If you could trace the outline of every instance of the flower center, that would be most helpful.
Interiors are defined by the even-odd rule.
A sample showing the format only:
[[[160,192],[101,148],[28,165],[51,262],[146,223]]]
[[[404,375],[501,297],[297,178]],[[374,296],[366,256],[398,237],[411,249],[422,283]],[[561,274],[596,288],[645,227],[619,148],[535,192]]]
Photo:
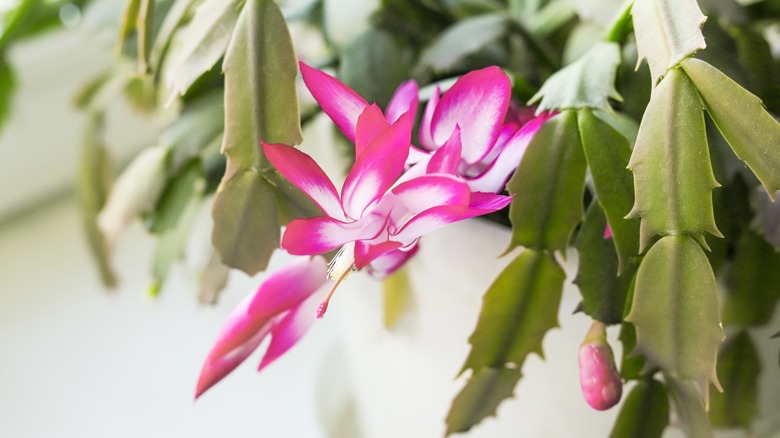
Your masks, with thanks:
[[[355,269],[354,260],[354,250],[355,246],[354,242],[350,242],[343,245],[329,264],[328,274],[328,278],[336,281],[336,282],[326,297],[318,307],[316,313],[316,318],[321,319],[327,310],[329,302],[335,291],[343,280]]]

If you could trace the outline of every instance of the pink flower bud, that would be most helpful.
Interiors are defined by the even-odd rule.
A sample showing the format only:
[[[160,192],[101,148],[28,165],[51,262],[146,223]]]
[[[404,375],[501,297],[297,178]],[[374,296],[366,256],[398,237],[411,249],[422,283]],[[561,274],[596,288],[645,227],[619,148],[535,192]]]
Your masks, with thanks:
[[[606,341],[606,327],[601,322],[594,322],[579,351],[580,378],[581,388],[586,402],[593,408],[597,410],[606,410],[618,403],[622,394],[622,379],[616,368],[612,350]]]

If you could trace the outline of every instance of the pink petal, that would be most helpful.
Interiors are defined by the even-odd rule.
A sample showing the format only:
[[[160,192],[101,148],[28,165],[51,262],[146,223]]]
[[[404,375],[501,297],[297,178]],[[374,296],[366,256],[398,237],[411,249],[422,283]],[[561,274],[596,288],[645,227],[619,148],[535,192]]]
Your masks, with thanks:
[[[603,239],[609,239],[613,237],[612,234],[611,229],[608,224],[605,228],[603,236]]]
[[[393,241],[386,241],[375,244],[371,244],[364,241],[357,241],[355,248],[355,266],[357,269],[361,269],[381,256],[399,249],[402,245],[402,243]]]
[[[434,152],[427,166],[426,173],[434,173],[455,174],[461,159],[462,147],[459,128],[457,125],[451,136],[445,144]]]
[[[546,121],[554,115],[554,113],[545,113],[533,119],[524,125],[507,143],[499,155],[492,164],[480,175],[470,180],[469,185],[473,191],[484,192],[498,192],[504,189],[505,184],[511,175],[517,168],[528,145],[542,125]]]
[[[415,214],[437,206],[446,205],[454,205],[466,207],[470,200],[471,194],[466,184],[457,178],[446,175],[425,175],[400,184],[391,191],[396,197],[396,203]]]
[[[316,318],[314,316],[316,310],[325,295],[325,289],[321,289],[321,293],[314,294],[284,315],[273,327],[271,341],[258,367],[258,371],[262,370],[273,362],[285,353],[297,343],[305,334],[309,329]]]
[[[506,74],[497,67],[494,66],[471,72],[461,77],[441,98],[431,122],[433,139],[436,144],[443,144],[450,136],[456,125],[460,126],[463,146],[463,160],[469,163],[476,163],[487,154],[497,138],[508,108],[511,91],[511,84]]]
[[[491,213],[502,209],[510,204],[512,200],[511,196],[498,195],[492,193],[472,192],[469,207],[475,214],[475,216]]]
[[[402,114],[409,113],[412,118],[415,118],[418,104],[418,85],[413,79],[402,84],[397,88],[386,109],[387,119],[390,123],[394,123]]]
[[[315,99],[320,105],[325,113],[330,117],[348,139],[355,141],[355,128],[358,118],[368,104],[363,98],[345,84],[333,77],[300,61],[300,68],[303,80]]]
[[[356,159],[360,156],[366,147],[382,132],[387,129],[390,125],[385,118],[385,116],[375,103],[366,107],[358,119],[356,129],[355,147]]]
[[[430,151],[435,150],[439,145],[436,144],[433,138],[431,123],[440,98],[440,90],[437,85],[427,104],[422,118],[420,124],[418,137],[422,147]]]
[[[396,250],[385,254],[375,259],[368,265],[367,270],[370,275],[375,278],[382,279],[386,278],[392,274],[403,265],[412,257],[416,254],[419,249],[419,244],[415,244],[407,250]]]
[[[362,216],[366,208],[380,197],[391,187],[403,170],[405,162],[409,152],[411,132],[411,117],[406,113],[396,122],[377,136],[358,158],[346,178],[342,191],[342,204],[348,217],[356,219]]]
[[[250,304],[249,311],[254,318],[267,318],[275,316],[298,305],[313,294],[327,282],[327,264],[324,258],[320,256],[314,257],[304,257],[291,263],[267,278],[261,285],[254,296]]]
[[[268,144],[263,142],[262,147],[266,156],[278,171],[294,185],[309,196],[322,210],[326,215],[339,219],[345,219],[338,193],[333,184],[324,172],[310,156],[290,146],[279,144]]]
[[[348,242],[373,238],[381,232],[385,225],[385,221],[383,217],[369,216],[364,219],[352,222],[342,222],[326,217],[319,217],[304,219],[296,219],[289,223],[282,238],[281,247],[291,254],[304,255],[321,254],[337,248]]]

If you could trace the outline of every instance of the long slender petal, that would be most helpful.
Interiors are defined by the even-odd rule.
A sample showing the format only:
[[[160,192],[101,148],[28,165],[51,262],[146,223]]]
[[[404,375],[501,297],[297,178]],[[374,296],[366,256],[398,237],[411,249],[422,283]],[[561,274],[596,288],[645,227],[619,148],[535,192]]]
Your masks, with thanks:
[[[434,152],[427,166],[426,173],[430,174],[434,173],[453,174],[457,171],[459,163],[461,159],[462,150],[462,146],[459,127],[456,125],[455,129],[450,137],[445,144]]]
[[[375,259],[368,265],[367,270],[370,275],[375,278],[382,279],[386,278],[392,274],[407,262],[412,257],[419,251],[419,244],[414,244],[407,250],[397,250],[389,252]]]
[[[362,154],[365,149],[376,137],[390,126],[381,110],[375,103],[366,107],[359,117],[357,122],[355,144],[355,155],[356,159]]]
[[[294,185],[310,197],[322,210],[328,216],[342,220],[346,219],[341,204],[337,190],[325,173],[310,156],[290,146],[281,144],[270,144],[262,142],[262,147],[266,156],[278,171]]]
[[[413,80],[409,80],[400,85],[395,92],[387,106],[386,111],[387,120],[391,123],[397,121],[400,116],[408,112],[413,119],[416,115],[418,104],[418,84]]]
[[[469,185],[473,191],[482,192],[497,192],[502,191],[506,182],[518,166],[527,147],[533,137],[545,121],[552,117],[555,113],[545,113],[533,119],[527,123],[519,130],[515,134],[507,143],[500,154],[486,170],[480,175],[468,181]]]
[[[369,216],[363,219],[352,222],[342,222],[326,217],[319,217],[293,220],[288,225],[282,238],[281,247],[291,254],[302,255],[322,254],[337,248],[348,242],[357,240],[372,239],[378,235],[384,227],[385,221],[383,217]]]
[[[456,125],[460,126],[463,145],[463,159],[468,163],[476,163],[487,154],[497,138],[505,117],[511,94],[511,85],[507,75],[497,67],[493,66],[468,73],[460,78],[441,98],[431,121],[433,139],[436,144],[442,144],[448,140]]]
[[[315,99],[346,137],[353,141],[355,140],[355,129],[358,118],[368,104],[364,99],[353,90],[337,79],[300,61],[300,69],[305,84]]]
[[[457,178],[446,175],[425,175],[400,184],[391,191],[396,197],[396,202],[414,214],[424,211],[434,206],[447,205],[454,205],[464,207],[469,205],[471,193],[466,184]]]
[[[375,201],[391,187],[403,170],[410,149],[411,126],[411,117],[406,113],[396,122],[377,136],[358,158],[347,176],[342,189],[342,205],[348,217],[356,219],[362,216],[366,208]]]
[[[267,318],[275,316],[298,305],[309,297],[325,284],[327,275],[327,264],[324,258],[320,256],[314,257],[304,257],[289,264],[266,279],[258,289],[250,304],[249,311],[254,318]]]
[[[361,269],[371,263],[378,258],[396,250],[397,250],[404,245],[400,242],[392,241],[387,241],[375,244],[370,244],[363,241],[357,241],[355,248],[355,266],[357,269]]]
[[[434,150],[438,147],[433,138],[431,123],[439,102],[440,96],[440,90],[438,86],[436,86],[425,108],[420,124],[418,137],[422,147],[430,151]]]

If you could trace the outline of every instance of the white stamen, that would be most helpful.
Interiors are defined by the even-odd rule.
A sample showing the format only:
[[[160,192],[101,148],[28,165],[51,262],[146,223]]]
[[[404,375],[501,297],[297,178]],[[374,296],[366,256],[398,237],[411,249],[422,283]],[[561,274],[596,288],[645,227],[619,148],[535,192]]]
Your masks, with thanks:
[[[335,257],[330,261],[328,271],[328,278],[332,280],[337,280],[343,277],[347,271],[355,270],[354,265],[355,261],[354,256],[354,252],[355,246],[354,242],[348,242],[341,247]]]

